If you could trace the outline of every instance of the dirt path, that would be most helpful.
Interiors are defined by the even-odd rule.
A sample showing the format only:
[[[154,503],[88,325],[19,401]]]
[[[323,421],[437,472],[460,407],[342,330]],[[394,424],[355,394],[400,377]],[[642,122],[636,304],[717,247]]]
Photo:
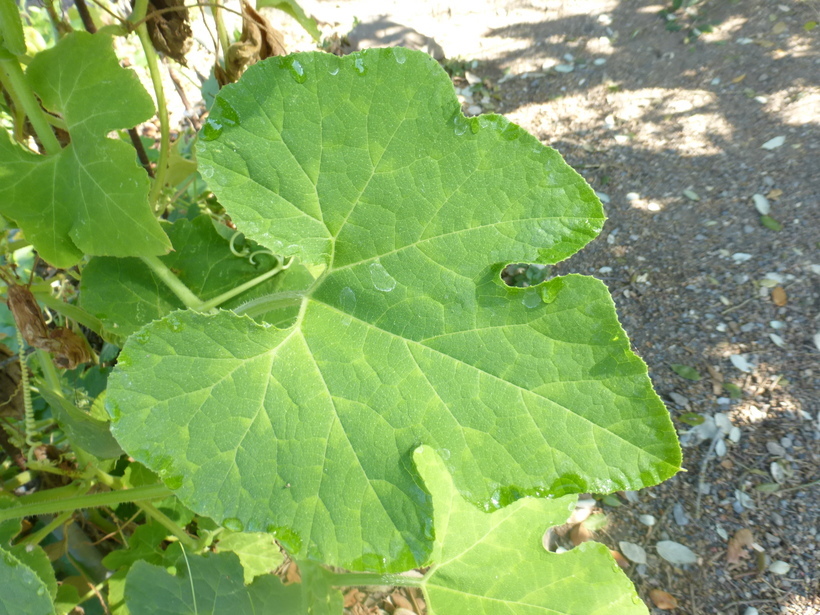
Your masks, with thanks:
[[[665,5],[643,1],[585,0],[417,2],[354,0],[303,3],[342,35],[359,21],[352,35],[364,47],[409,40],[468,62],[469,75],[456,81],[464,101],[471,113],[499,111],[560,151],[602,195],[610,218],[600,239],[554,271],[593,273],[608,283],[637,352],[647,361],[656,387],[676,419],[689,411],[707,418],[697,429],[675,420],[685,442],[685,472],[663,485],[621,498],[621,507],[602,505],[611,522],[597,538],[616,550],[622,540],[645,547],[647,564],[631,566],[628,573],[649,605],[648,591],[658,587],[676,596],[682,614],[819,614],[820,512],[819,453],[820,431],[820,266],[820,27],[807,32],[810,21],[820,21],[820,2],[707,1],[697,6],[703,16],[679,14],[680,31],[669,31],[658,13]],[[657,555],[654,544],[663,538],[685,544],[700,557],[696,565],[675,567]],[[687,365],[703,376],[698,382],[679,377],[669,366]],[[692,41],[692,29],[708,21],[720,22],[714,31]],[[749,535],[737,531],[750,529],[753,546],[729,548]]]

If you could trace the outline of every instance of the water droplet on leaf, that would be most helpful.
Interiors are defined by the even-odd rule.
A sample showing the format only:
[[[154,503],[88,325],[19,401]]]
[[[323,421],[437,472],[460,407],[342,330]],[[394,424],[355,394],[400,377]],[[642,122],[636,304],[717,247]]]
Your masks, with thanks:
[[[209,118],[202,128],[201,134],[204,141],[211,141],[217,139],[222,134],[223,128],[222,124],[213,118]]]
[[[225,126],[238,126],[240,123],[239,115],[233,106],[228,101],[220,97],[216,97],[215,104],[219,112],[219,118]]]
[[[372,282],[375,288],[383,292],[390,292],[396,287],[396,281],[379,262],[373,262],[369,268]]]
[[[299,61],[293,56],[285,56],[280,61],[280,67],[287,69],[295,81],[300,84],[306,82],[307,76],[303,67]]]
[[[364,63],[363,58],[359,57],[354,60],[354,65],[356,72],[360,75],[364,75],[367,70]]]
[[[339,72],[339,68],[338,66],[334,66],[329,70],[329,74],[333,76],[337,75]]]
[[[244,529],[244,523],[238,518],[231,517],[227,518],[223,522],[223,526],[227,529],[237,532],[242,532]]]
[[[538,292],[533,289],[524,293],[524,295],[522,298],[522,304],[526,307],[531,309],[540,306],[542,303],[542,299],[539,292]]]
[[[183,483],[183,476],[171,476],[165,478],[164,481],[165,484],[169,489],[176,490],[182,487]]]
[[[404,64],[406,60],[406,50],[401,47],[397,47],[393,49],[395,61],[399,64]]]
[[[355,293],[350,287],[344,287],[340,293],[339,299],[340,307],[344,312],[351,313],[355,310],[357,301]]]

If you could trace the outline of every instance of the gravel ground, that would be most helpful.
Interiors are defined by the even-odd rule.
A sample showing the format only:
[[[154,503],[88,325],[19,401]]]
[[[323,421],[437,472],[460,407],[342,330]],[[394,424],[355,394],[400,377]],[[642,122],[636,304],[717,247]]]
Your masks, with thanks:
[[[609,285],[636,351],[646,360],[657,391],[667,402],[683,441],[685,471],[661,486],[596,501],[595,508],[608,514],[609,524],[594,538],[641,561],[627,542],[645,549],[646,563],[629,565],[627,572],[654,614],[650,591],[659,588],[676,597],[679,613],[731,615],[820,614],[820,485],[820,318],[820,79],[819,28],[808,30],[820,17],[820,1],[701,1],[688,13],[678,12],[674,32],[657,13],[671,3],[636,0],[462,0],[450,2],[381,0],[305,1],[300,3],[321,21],[324,34],[348,35],[360,47],[402,44],[424,49],[467,71],[454,79],[467,113],[500,112],[558,150],[598,190],[610,216],[601,238],[551,272],[595,274]],[[351,592],[349,613],[377,612],[364,606],[385,600],[414,612],[420,600]],[[313,48],[310,39],[278,13],[269,14],[290,51]],[[674,564],[659,556],[655,544],[662,539],[682,544],[696,553],[696,564]],[[717,23],[712,32],[693,35],[708,22]],[[706,420],[693,428],[693,413]]]

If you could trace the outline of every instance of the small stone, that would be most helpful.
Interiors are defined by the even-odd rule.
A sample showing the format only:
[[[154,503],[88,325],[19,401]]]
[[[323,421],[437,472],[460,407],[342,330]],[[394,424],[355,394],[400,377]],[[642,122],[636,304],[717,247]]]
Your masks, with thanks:
[[[482,113],[482,109],[480,106],[476,105],[471,105],[473,106],[468,107],[467,112],[468,115],[473,115],[471,116],[479,115]]]
[[[643,524],[649,527],[654,526],[656,522],[656,518],[652,515],[648,514],[643,514],[639,516],[639,521]]]
[[[684,526],[688,525],[690,520],[683,507],[680,503],[676,503],[673,507],[673,515],[676,523],[680,526]]]
[[[682,395],[673,391],[669,393],[669,397],[674,403],[683,408],[687,408],[690,402],[689,399]]]
[[[599,66],[603,65],[608,61],[604,58],[596,58],[593,62],[594,65]]]
[[[786,453],[786,449],[776,442],[772,441],[768,441],[766,444],[767,451],[772,455],[780,457],[784,457]]]

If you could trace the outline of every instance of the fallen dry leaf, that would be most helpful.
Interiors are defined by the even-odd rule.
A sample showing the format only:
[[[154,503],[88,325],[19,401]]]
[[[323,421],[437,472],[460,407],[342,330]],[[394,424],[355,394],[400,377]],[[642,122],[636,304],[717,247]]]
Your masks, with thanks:
[[[619,552],[614,550],[609,550],[618,565],[625,570],[629,568],[630,564],[628,560]]]
[[[782,196],[783,192],[781,189],[773,189],[765,196],[769,199],[773,200],[777,200]]]
[[[659,589],[652,589],[649,593],[651,599],[656,607],[662,610],[671,610],[677,608],[678,604],[676,598],[667,592]]]
[[[771,297],[776,306],[781,306],[781,307],[786,305],[788,300],[786,292],[781,286],[777,286],[772,289]]]
[[[727,549],[727,561],[731,564],[739,564],[741,559],[749,558],[746,548],[751,546],[754,542],[754,538],[751,530],[744,528],[737,531],[729,541]]]
[[[409,610],[413,610],[413,605],[409,600],[398,591],[394,591],[390,597],[394,605],[398,608],[404,608]]]
[[[301,583],[301,575],[299,571],[298,567],[296,563],[292,561],[289,566],[285,575],[286,579],[286,584]]]
[[[746,78],[746,74],[743,74],[731,80],[731,83],[736,84],[740,83],[741,82]]]
[[[724,380],[722,374],[717,368],[710,365],[706,366],[708,372],[710,376],[713,391],[713,395],[714,394],[719,396],[723,394],[723,384]]]
[[[582,523],[575,525],[570,532],[570,538],[574,546],[577,546],[582,543],[591,540],[594,534]]]
[[[353,588],[344,594],[343,605],[346,608],[350,608],[354,605],[360,602],[360,598],[366,595],[355,588]]]

